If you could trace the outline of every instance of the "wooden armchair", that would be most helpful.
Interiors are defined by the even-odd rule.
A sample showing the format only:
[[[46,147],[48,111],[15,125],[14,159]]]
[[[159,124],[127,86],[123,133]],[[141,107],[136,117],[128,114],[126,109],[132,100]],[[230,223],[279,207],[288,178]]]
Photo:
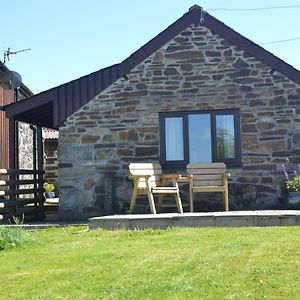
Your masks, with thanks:
[[[173,185],[172,187],[168,187],[162,186],[162,178],[163,178],[161,166],[159,164],[151,163],[131,163],[129,166],[129,171],[131,175],[129,178],[133,180],[133,184],[134,184],[129,213],[132,213],[134,209],[136,204],[136,200],[138,195],[147,195],[148,197],[150,209],[153,214],[156,214],[156,210],[154,202],[154,194],[159,194],[159,205],[161,205],[162,199],[164,194],[171,194],[175,196],[176,204],[179,213],[183,213],[182,205],[177,180],[176,180],[179,175],[172,175],[173,177],[172,181]]]
[[[223,202],[225,211],[229,211],[228,190],[228,178],[231,174],[226,172],[226,165],[223,163],[218,163],[200,164],[192,163],[187,165],[187,172],[190,177],[190,211],[193,212],[193,193],[202,192],[223,192]]]

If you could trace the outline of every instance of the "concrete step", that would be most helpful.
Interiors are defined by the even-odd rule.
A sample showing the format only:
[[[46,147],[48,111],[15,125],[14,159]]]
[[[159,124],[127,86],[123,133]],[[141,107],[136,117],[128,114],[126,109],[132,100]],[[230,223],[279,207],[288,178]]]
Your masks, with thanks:
[[[89,229],[103,228],[113,230],[122,228],[127,229],[161,229],[171,227],[240,227],[249,226],[253,227],[262,226],[300,226],[300,210],[270,210],[268,211],[243,211],[221,212],[197,213],[185,213],[181,214],[177,213],[147,214],[114,215],[90,218],[89,221]]]

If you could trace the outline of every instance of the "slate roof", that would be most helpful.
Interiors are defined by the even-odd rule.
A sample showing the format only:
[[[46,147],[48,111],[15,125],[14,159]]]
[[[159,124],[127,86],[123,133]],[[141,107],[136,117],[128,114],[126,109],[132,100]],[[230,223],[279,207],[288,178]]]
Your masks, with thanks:
[[[300,72],[260,46],[249,40],[203,10],[202,7],[195,5],[188,10],[184,15],[122,62],[100,70],[80,78],[61,85],[35,95],[17,103],[11,104],[2,108],[6,113],[6,117],[14,117],[18,120],[45,127],[57,129],[67,118],[117,80],[122,77],[126,78],[126,75],[136,66],[156,51],[181,32],[191,25],[200,25],[206,27],[250,54],[296,83],[300,84]]]

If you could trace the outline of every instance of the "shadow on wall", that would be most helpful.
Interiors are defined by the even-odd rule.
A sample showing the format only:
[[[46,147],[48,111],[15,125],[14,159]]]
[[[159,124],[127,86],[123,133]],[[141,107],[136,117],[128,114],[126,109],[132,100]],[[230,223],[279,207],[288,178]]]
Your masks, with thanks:
[[[65,200],[63,201],[59,201],[58,210],[58,215],[60,220],[83,220],[87,219],[87,217],[83,215],[83,211],[82,206],[85,201],[86,198],[83,192],[78,189],[74,188],[69,188],[71,189],[64,188],[61,192],[60,197]]]

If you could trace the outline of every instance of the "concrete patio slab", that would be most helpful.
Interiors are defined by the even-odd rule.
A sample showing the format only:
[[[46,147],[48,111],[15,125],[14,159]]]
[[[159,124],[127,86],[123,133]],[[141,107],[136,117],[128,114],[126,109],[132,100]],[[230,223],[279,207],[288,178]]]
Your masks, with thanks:
[[[90,218],[89,221],[89,228],[92,229],[102,228],[112,230],[124,228],[125,229],[160,229],[172,227],[226,227],[273,226],[300,226],[300,210],[267,210],[265,211],[241,211],[219,212],[197,213],[185,213],[181,214],[175,213],[155,214],[142,214],[114,215]]]

